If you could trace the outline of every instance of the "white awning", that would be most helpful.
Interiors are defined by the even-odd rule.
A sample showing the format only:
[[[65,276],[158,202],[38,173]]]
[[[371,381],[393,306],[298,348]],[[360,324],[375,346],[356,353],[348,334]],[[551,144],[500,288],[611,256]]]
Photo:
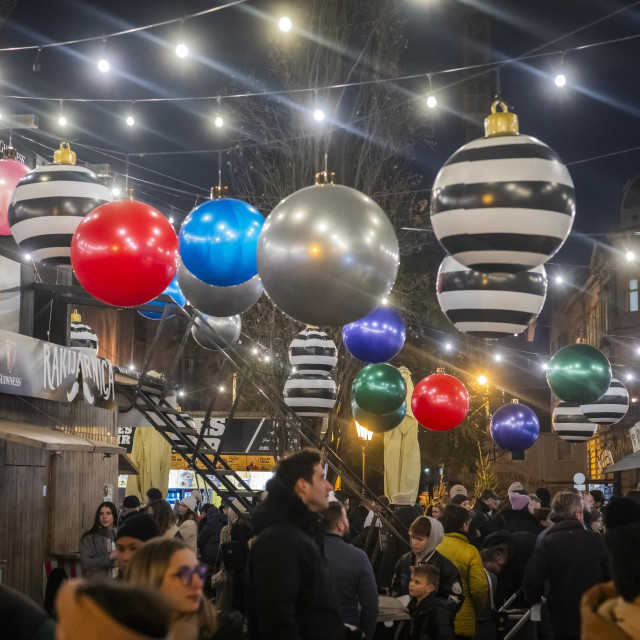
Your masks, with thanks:
[[[611,473],[621,471],[631,470],[640,468],[640,451],[634,453],[623,458],[617,462],[604,468],[603,473]]]

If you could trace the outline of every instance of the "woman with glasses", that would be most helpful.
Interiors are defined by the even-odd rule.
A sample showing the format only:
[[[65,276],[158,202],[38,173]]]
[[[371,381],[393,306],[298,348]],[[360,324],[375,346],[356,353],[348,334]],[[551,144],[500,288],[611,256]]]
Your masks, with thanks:
[[[165,539],[153,539],[138,550],[132,560],[127,573],[127,581],[134,586],[158,588],[171,605],[172,637],[188,640],[210,640],[216,632],[218,626],[214,607],[203,595],[203,588],[207,567],[199,563],[195,554],[189,545],[178,539]]]

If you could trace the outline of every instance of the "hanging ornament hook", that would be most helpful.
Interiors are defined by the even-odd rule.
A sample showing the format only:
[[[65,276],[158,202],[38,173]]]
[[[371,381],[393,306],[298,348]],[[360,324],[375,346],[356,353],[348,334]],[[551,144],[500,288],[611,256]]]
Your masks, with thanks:
[[[486,117],[484,122],[485,132],[485,137],[493,137],[502,136],[519,135],[519,126],[517,114],[510,112],[505,102],[501,100],[495,100],[491,106],[491,114]],[[500,107],[502,111],[498,113],[497,108]]]

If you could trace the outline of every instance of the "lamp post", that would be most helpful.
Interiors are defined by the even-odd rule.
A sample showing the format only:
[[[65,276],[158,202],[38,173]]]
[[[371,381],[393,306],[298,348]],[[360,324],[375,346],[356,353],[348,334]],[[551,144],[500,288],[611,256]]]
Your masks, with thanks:
[[[356,422],[356,428],[358,437],[361,441],[362,459],[362,481],[363,485],[365,484],[366,470],[366,449],[369,442],[372,438],[373,433],[360,425],[360,424]],[[363,488],[363,495],[364,493],[364,486]]]

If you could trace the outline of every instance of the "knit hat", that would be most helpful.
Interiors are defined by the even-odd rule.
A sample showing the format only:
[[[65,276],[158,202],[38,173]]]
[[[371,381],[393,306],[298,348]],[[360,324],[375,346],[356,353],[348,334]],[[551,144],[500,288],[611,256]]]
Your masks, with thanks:
[[[543,507],[550,508],[551,498],[551,494],[549,490],[545,488],[538,488],[535,492],[539,499]]]
[[[131,517],[125,520],[122,525],[117,529],[116,540],[125,537],[129,537],[137,539],[144,542],[152,538],[160,535],[159,529],[152,517],[146,514],[139,514]]]
[[[519,482],[515,482],[510,485],[510,486],[507,493],[511,494],[516,491],[523,491],[523,485]]]
[[[469,500],[468,496],[464,494],[460,493],[455,495],[451,498],[451,504],[460,505],[464,502]]]
[[[124,498],[123,505],[124,508],[133,509],[137,508],[141,505],[139,498],[135,495],[129,495]]]
[[[193,490],[190,495],[191,497],[195,498],[196,502],[202,502],[202,495],[200,491],[196,489],[197,490]]]
[[[509,493],[509,500],[513,510],[522,510],[526,508],[530,501],[529,495],[524,495],[517,493]]]
[[[398,506],[410,506],[414,503],[411,500],[411,496],[407,493],[398,493],[393,495],[391,500],[391,504]]]
[[[191,495],[179,501],[183,504],[188,507],[191,511],[195,511],[197,504],[197,500]]]
[[[467,490],[464,486],[460,484],[455,484],[457,485],[452,486],[449,492],[450,497],[452,498],[457,495],[461,495],[468,496],[468,494]]]

